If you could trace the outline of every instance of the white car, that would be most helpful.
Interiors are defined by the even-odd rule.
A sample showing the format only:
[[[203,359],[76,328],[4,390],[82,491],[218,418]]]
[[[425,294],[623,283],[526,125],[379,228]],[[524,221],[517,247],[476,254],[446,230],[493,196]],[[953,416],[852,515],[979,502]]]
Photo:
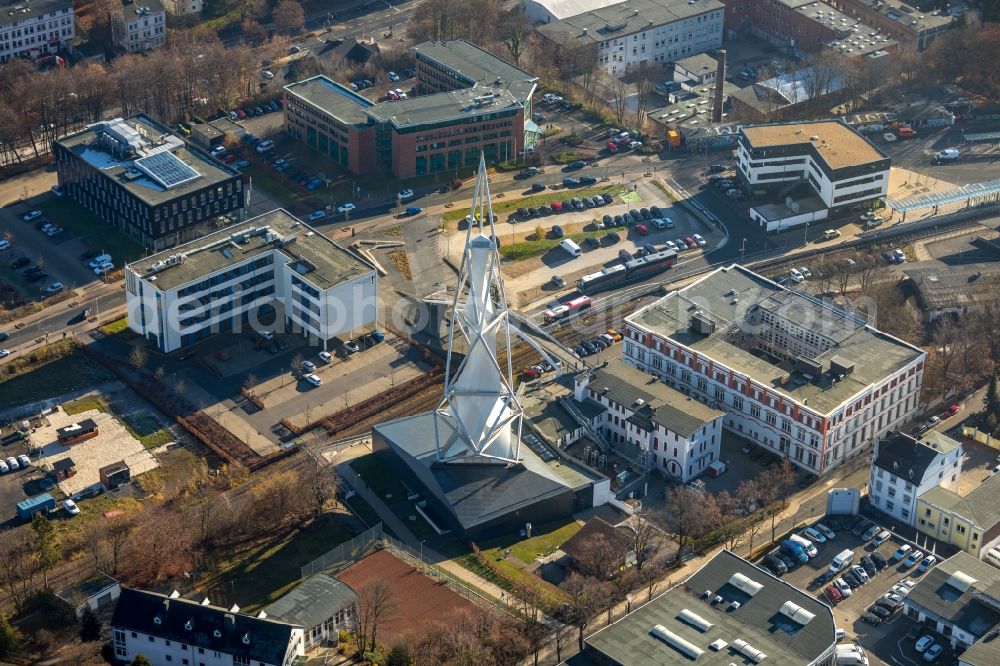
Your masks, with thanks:
[[[45,291],[50,294],[54,294],[62,291],[65,288],[61,282],[55,282],[45,289]]]
[[[90,260],[88,266],[93,269],[105,263],[110,263],[112,260],[112,256],[109,254],[102,254]]]
[[[42,216],[42,212],[39,210],[33,210],[24,214],[21,218],[25,221],[32,221]]]
[[[797,283],[801,283],[805,278],[798,269],[792,268],[789,273],[790,277],[793,281]]]
[[[925,427],[928,429],[932,428],[939,424],[941,420],[939,416],[934,415],[925,423]]]
[[[31,462],[29,456],[22,454],[17,457],[19,463],[22,468],[27,468],[31,466]]]
[[[62,197],[64,194],[64,190],[57,185],[53,185],[50,189],[50,190],[54,195],[58,197]]]
[[[402,99],[407,99],[407,95],[402,89],[398,88],[392,90],[395,93],[399,99],[404,100]]]
[[[259,334],[261,338],[268,341],[274,339],[274,332],[269,330],[262,330]]]
[[[850,569],[851,573],[863,584],[867,583],[869,581],[869,577],[867,573],[860,565],[853,565]]]
[[[304,361],[302,364],[302,370],[308,373],[312,373],[316,370],[316,366],[313,362],[309,361]]]
[[[338,207],[337,212],[343,214],[348,213],[352,211],[356,208],[355,204],[351,203],[346,203]]]
[[[674,251],[678,251],[678,246],[677,248],[676,244],[672,241],[669,240],[665,242],[665,246],[669,249]]]
[[[114,269],[114,265],[109,262],[108,263],[102,264],[97,267],[93,269],[94,274],[100,276]]]
[[[803,266],[798,269],[801,274],[805,279],[809,279],[813,276],[811,272],[807,267]]]
[[[938,659],[943,651],[943,645],[935,643],[923,653],[923,660],[927,662],[932,662]]]
[[[326,212],[323,210],[317,210],[309,214],[307,218],[308,221],[314,221],[322,219],[326,217]]]
[[[923,635],[915,644],[915,650],[919,653],[923,653],[934,644],[934,638],[930,635]]]
[[[926,572],[935,565],[937,560],[935,556],[926,556],[920,563],[916,571],[921,574]]]
[[[312,385],[317,387],[321,385],[322,381],[320,377],[314,374],[308,374],[304,376],[305,380]]]
[[[631,149],[636,149],[642,146],[642,142],[638,141],[631,141],[627,146]]]
[[[274,78],[274,73],[269,70],[263,70],[262,75],[264,79],[269,80]]]
[[[318,357],[325,363],[331,363],[333,360],[333,356],[329,352],[325,351],[320,351]]]
[[[20,466],[16,458],[12,456],[7,458],[5,462],[11,471],[18,470]]]
[[[892,586],[887,594],[895,596],[902,597],[908,596],[911,590],[911,588],[901,584],[896,585]]]
[[[63,507],[67,514],[71,516],[75,516],[80,513],[80,509],[72,499],[67,499],[63,501]]]
[[[0,358],[2,358],[7,356],[11,354],[11,351],[8,349],[0,349]]]
[[[345,347],[349,353],[355,353],[361,350],[356,342],[352,341],[345,342]]]
[[[4,239],[0,239],[0,251],[10,249],[10,242]]]
[[[0,473],[6,473],[10,471],[9,467],[6,464],[1,458],[0,461]]]
[[[696,242],[698,246],[703,247],[707,245],[707,241],[699,234],[695,233],[696,234],[692,234],[692,237]]]
[[[839,591],[843,597],[848,597],[852,595],[852,590],[850,586],[841,578],[837,578],[833,583],[834,587],[836,587]]]
[[[413,197],[414,193],[412,189],[407,188],[402,190],[396,195],[399,200],[407,200]]]

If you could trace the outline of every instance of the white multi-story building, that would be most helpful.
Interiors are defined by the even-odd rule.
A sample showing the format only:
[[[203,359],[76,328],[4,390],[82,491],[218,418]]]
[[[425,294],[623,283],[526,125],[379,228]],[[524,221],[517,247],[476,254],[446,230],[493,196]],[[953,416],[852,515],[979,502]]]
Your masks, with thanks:
[[[864,137],[840,121],[825,120],[754,125],[741,128],[737,153],[737,169],[744,184],[753,192],[777,194],[775,203],[752,206],[749,216],[767,231],[780,231],[821,220],[843,211],[870,208],[887,194],[891,160]]]
[[[963,451],[959,442],[932,430],[918,440],[904,433],[895,433],[877,442],[873,457],[869,485],[869,501],[874,508],[906,524],[915,525],[917,499],[931,488],[939,486],[952,491],[957,489],[961,468]]]
[[[164,0],[165,10],[175,16],[200,13],[203,8],[203,4],[202,0]]]
[[[175,592],[170,595],[125,588],[121,592],[111,623],[115,660],[119,663],[131,663],[139,654],[143,655],[155,666],[287,666],[304,653],[303,628],[292,624],[240,613],[238,605],[228,609],[211,606],[207,598],[201,603],[183,599]]]
[[[711,463],[719,459],[722,431],[723,412],[696,401],[647,374],[618,360],[610,360],[601,366],[580,373],[575,379],[574,398],[577,402],[593,402],[604,408],[590,423],[602,435],[618,455],[640,463],[669,477],[685,483],[704,472]]]
[[[65,42],[75,37],[75,26],[73,4],[68,0],[40,0],[29,2],[22,0],[0,2],[0,63],[8,61],[13,57],[38,57],[57,53],[64,47]]]
[[[165,8],[160,0],[123,0],[122,8],[113,21],[113,35],[116,46],[129,53],[141,53],[161,47],[165,44],[166,33]]]
[[[646,372],[650,372],[683,393],[726,412],[725,428],[813,473],[823,474],[870,446],[873,441],[911,419],[917,412],[926,352],[876,329],[858,317],[805,293],[791,290],[737,265],[722,268],[640,310],[625,319],[624,361]]]
[[[372,266],[283,210],[276,210],[134,263],[125,267],[125,278],[129,326],[162,351],[169,352],[220,332],[231,332],[246,328],[259,331],[288,330],[312,337],[325,347],[328,340],[343,332],[359,332],[377,319],[377,274]]]
[[[629,69],[645,64],[666,63],[721,47],[725,6],[717,0],[632,0],[610,4],[596,0],[526,0],[526,12],[533,21],[544,23],[537,30],[541,36],[565,48],[593,45],[599,66],[611,75],[621,76]]]

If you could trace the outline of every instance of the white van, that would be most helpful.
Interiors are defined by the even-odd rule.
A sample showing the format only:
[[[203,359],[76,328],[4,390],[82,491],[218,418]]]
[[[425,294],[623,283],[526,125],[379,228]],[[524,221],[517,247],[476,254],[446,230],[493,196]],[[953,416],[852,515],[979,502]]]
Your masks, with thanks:
[[[105,253],[93,258],[88,264],[90,268],[94,269],[103,264],[112,262],[112,256]]]
[[[829,567],[830,573],[838,573],[854,562],[855,552],[850,549],[845,549],[833,558]]]
[[[815,557],[818,553],[818,552],[813,542],[802,536],[797,534],[792,534],[787,538],[791,541],[801,546],[805,551],[809,558]]]
[[[991,548],[987,553],[984,559],[991,564],[995,566],[1000,567],[1000,548]]]
[[[959,149],[949,148],[935,154],[934,159],[935,162],[940,162],[957,160],[960,157]]]
[[[570,239],[563,239],[559,242],[561,248],[573,257],[577,257],[582,254],[582,250],[577,243]]]

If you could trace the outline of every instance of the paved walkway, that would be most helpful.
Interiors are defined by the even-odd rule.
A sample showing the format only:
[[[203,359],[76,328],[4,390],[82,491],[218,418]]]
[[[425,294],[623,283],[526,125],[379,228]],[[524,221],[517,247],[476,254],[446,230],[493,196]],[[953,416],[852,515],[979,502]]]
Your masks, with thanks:
[[[499,587],[424,545],[378,496],[365,483],[347,462],[338,466],[338,471],[341,477],[359,496],[370,504],[384,524],[397,538],[411,548],[413,552],[418,552],[426,563],[444,570],[461,580],[497,600],[504,600],[506,593]]]

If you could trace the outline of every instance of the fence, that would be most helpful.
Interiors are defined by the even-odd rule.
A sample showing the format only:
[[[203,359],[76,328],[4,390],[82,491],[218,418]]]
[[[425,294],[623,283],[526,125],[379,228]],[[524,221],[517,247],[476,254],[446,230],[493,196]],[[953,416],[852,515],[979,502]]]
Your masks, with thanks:
[[[337,546],[310,562],[301,567],[300,572],[301,579],[332,569],[339,569],[344,565],[357,561],[375,549],[377,543],[385,538],[381,522],[348,541]]]
[[[963,426],[961,431],[963,436],[974,440],[992,448],[1000,448],[1000,441],[989,434],[981,431],[976,428]]]

